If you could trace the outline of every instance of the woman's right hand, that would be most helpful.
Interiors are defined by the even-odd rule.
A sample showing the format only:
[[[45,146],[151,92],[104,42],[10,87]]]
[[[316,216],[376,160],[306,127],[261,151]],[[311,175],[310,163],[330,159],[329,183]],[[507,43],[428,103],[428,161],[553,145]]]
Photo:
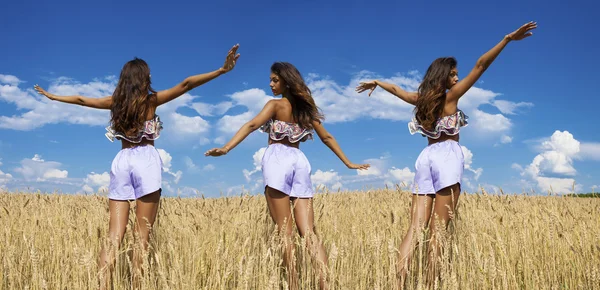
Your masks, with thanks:
[[[515,41],[521,40],[528,37],[532,35],[532,32],[529,32],[532,30],[536,28],[537,28],[537,22],[530,21],[519,28],[513,32],[505,36],[510,40],[517,40]]]
[[[370,90],[368,94],[369,97],[375,89],[376,89],[377,85],[376,81],[371,81],[369,82],[361,82],[359,86],[356,87],[356,92],[361,93],[365,91]]]
[[[239,49],[239,44],[235,44],[230,50],[227,55],[226,59],[222,68],[221,68],[224,73],[231,71],[235,66],[237,61],[240,56],[240,54],[236,54],[238,47]]]

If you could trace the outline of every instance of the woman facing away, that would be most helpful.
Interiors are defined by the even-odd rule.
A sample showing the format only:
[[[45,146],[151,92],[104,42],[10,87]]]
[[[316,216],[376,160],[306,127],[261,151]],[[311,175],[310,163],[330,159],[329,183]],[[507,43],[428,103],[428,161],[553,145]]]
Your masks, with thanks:
[[[319,263],[319,283],[321,289],[328,288],[325,276],[327,264],[327,259],[324,247],[314,232],[314,214],[312,205],[314,193],[310,177],[311,166],[307,158],[299,148],[300,143],[312,138],[314,130],[324,144],[330,148],[349,169],[368,169],[368,164],[359,165],[350,162],[334,138],[324,127],[322,123],[323,116],[316,105],[309,89],[296,67],[286,62],[276,62],[271,67],[270,86],[274,96],[282,95],[281,99],[269,100],[258,115],[242,126],[229,142],[221,148],[215,148],[206,152],[205,156],[219,156],[227,154],[257,128],[269,135],[269,144],[262,159],[262,169],[267,205],[271,216],[283,238],[284,248],[284,261],[287,267],[290,289],[298,289],[297,273],[292,262],[293,253],[292,232],[290,201],[292,205],[297,229],[301,237],[306,237],[308,249]]]
[[[428,138],[428,146],[423,149],[416,161],[416,172],[414,177],[411,215],[411,224],[399,248],[399,269],[401,287],[404,283],[414,245],[412,244],[414,232],[424,230],[429,226],[431,236],[430,245],[428,282],[433,284],[439,270],[436,263],[441,255],[442,246],[439,240],[440,232],[445,231],[453,215],[461,191],[460,184],[464,168],[464,157],[459,143],[459,132],[462,126],[466,126],[468,117],[458,108],[459,100],[475,83],[488,68],[509,42],[521,40],[532,35],[531,30],[537,28],[537,23],[529,22],[507,35],[495,46],[479,58],[475,66],[463,80],[458,81],[457,61],[452,57],[438,58],[430,65],[417,92],[407,92],[395,85],[376,80],[362,83],[355,89],[360,93],[369,90],[369,96],[379,86],[406,102],[415,106],[415,114],[409,125],[410,134],[420,133]],[[435,221],[429,224],[432,213]]]
[[[163,126],[156,112],[157,107],[166,103],[203,84],[233,69],[239,57],[236,53],[239,45],[235,44],[229,51],[223,67],[211,72],[188,77],[184,81],[169,89],[157,92],[151,87],[150,69],[144,60],[136,58],[126,63],[123,67],[115,90],[111,96],[100,98],[92,98],[81,96],[58,96],[47,92],[36,84],[35,89],[41,94],[52,100],[99,109],[111,110],[111,126],[107,127],[106,137],[112,142],[116,139],[121,140],[122,148],[113,160],[110,172],[109,201],[109,218],[108,247],[104,242],[99,256],[100,284],[101,289],[109,287],[117,251],[123,239],[129,218],[130,201],[136,200],[136,222],[134,226],[135,237],[140,239],[141,247],[134,247],[133,272],[133,285],[136,289],[140,284],[143,256],[147,251],[149,238],[157,213],[161,193],[162,161],[154,145],[154,140],[159,138]]]

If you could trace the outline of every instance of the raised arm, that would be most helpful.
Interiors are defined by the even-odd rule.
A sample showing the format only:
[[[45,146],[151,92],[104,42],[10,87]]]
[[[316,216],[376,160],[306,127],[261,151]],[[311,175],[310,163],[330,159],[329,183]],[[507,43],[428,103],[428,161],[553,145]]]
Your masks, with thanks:
[[[217,77],[230,71],[234,68],[240,54],[236,54],[239,44],[237,44],[232,47],[228,53],[223,67],[211,72],[188,77],[180,83],[169,89],[157,92],[157,105],[159,106],[172,100],[195,88],[216,78]]]
[[[324,127],[321,123],[317,121],[313,121],[313,126],[317,134],[323,143],[332,150],[345,165],[350,169],[367,169],[371,166],[368,164],[355,164],[351,162],[347,158],[338,144],[336,140]]]
[[[408,92],[396,85],[376,80],[368,82],[361,82],[359,86],[356,87],[356,91],[359,93],[369,90],[368,96],[370,96],[377,86],[379,86],[388,92],[396,96],[406,102],[410,104],[415,105],[418,97],[418,92]]]
[[[265,105],[259,114],[251,120],[243,125],[232,138],[229,142],[226,143],[223,147],[219,148],[214,148],[209,150],[205,152],[205,156],[219,156],[224,155],[234,148],[240,143],[251,133],[257,129],[264,124],[275,115],[276,109],[276,100],[270,100]]]
[[[49,99],[54,101],[58,101],[66,103],[79,105],[99,109],[110,109],[112,104],[112,96],[110,96],[99,98],[92,98],[78,95],[68,96],[60,96],[49,93],[42,88],[37,84],[33,87],[38,93],[45,96]]]
[[[538,27],[536,22],[528,22],[513,32],[507,35],[497,44],[491,49],[479,58],[475,66],[471,71],[464,79],[460,81],[449,90],[446,95],[447,99],[446,102],[457,102],[459,98],[463,96],[475,83],[488,68],[509,42],[514,40],[517,41],[528,37],[532,35],[531,29],[532,30]]]

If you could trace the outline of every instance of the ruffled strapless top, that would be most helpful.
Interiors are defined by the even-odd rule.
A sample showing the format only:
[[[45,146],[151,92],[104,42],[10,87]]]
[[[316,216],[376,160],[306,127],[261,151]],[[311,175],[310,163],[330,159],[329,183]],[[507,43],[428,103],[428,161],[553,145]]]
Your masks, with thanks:
[[[442,133],[452,136],[457,135],[460,131],[461,127],[466,127],[468,124],[468,116],[464,114],[464,112],[458,109],[457,112],[451,115],[445,116],[438,119],[432,132],[427,130],[420,125],[417,120],[415,116],[413,116],[412,121],[408,123],[409,132],[412,134],[419,133],[427,137],[434,139],[438,139]]]
[[[110,126],[106,127],[107,133],[104,134],[109,140],[113,143],[115,138],[119,140],[123,139],[128,141],[132,143],[140,143],[144,139],[151,140],[155,140],[160,137],[160,133],[163,128],[162,124],[163,124],[158,115],[156,115],[153,119],[145,121],[143,129],[139,131],[136,136],[127,136],[121,132],[117,132]]]
[[[309,139],[313,140],[313,136],[312,130],[303,129],[296,123],[291,123],[272,119],[259,128],[260,132],[268,133],[270,138],[273,140],[279,141],[286,138],[292,143],[303,142]]]

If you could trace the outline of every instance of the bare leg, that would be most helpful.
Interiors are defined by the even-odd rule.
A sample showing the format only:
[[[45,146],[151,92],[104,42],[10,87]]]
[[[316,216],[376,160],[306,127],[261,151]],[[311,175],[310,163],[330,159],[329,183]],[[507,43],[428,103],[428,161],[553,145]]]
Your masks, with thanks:
[[[399,281],[398,281],[400,289],[404,289],[404,284],[410,263],[411,263],[411,256],[414,249],[418,243],[418,238],[414,236],[415,233],[420,234],[424,231],[428,224],[430,219],[434,197],[433,195],[418,195],[414,194],[412,197],[411,216],[411,223],[404,238],[401,243],[399,249],[399,258],[398,265]]]
[[[124,236],[128,222],[130,205],[128,201],[109,200],[109,224],[108,241],[103,244],[99,257],[100,283],[100,289],[107,289],[111,282],[111,278],[116,258],[116,253],[120,246]]]
[[[136,200],[136,218],[135,233],[139,240],[139,244],[134,246],[133,273],[133,288],[138,290],[141,286],[142,269],[143,259],[147,257],[148,244],[153,225],[155,221],[157,214],[161,192],[161,189]]]
[[[453,218],[460,193],[460,184],[457,184],[447,187],[437,192],[434,205],[433,219],[430,224],[431,233],[429,261],[429,271],[428,280],[430,285],[433,286],[439,275],[439,268],[438,263],[445,245],[442,244],[443,239],[449,223]]]
[[[294,215],[297,227],[301,237],[305,237],[309,251],[313,257],[317,260],[316,267],[319,271],[319,283],[320,289],[328,289],[327,281],[326,277],[327,273],[327,257],[325,249],[316,233],[314,226],[314,220],[313,199],[309,198],[301,199],[299,198],[293,201],[294,207]]]
[[[293,252],[294,246],[291,239],[292,229],[290,202],[289,196],[279,191],[269,187],[266,187],[265,194],[268,206],[272,219],[276,223],[279,234],[283,237],[284,251],[284,260],[288,273],[288,281],[290,289],[298,289],[297,273],[293,261]]]

